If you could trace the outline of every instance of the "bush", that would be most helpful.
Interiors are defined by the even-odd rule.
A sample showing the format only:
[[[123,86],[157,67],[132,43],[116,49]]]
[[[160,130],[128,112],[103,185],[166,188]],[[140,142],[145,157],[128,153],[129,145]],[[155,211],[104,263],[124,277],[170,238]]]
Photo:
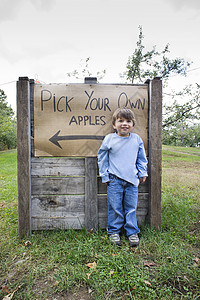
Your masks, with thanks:
[[[1,117],[0,120],[0,125],[1,123],[0,130],[0,150],[4,150],[17,148],[16,147],[17,141],[16,126],[16,122],[15,118],[14,120],[9,117]]]
[[[16,128],[16,119],[14,116],[14,112],[11,107],[10,107],[6,101],[7,97],[4,92],[4,91],[0,89],[0,150],[4,150],[16,148],[17,141]]]

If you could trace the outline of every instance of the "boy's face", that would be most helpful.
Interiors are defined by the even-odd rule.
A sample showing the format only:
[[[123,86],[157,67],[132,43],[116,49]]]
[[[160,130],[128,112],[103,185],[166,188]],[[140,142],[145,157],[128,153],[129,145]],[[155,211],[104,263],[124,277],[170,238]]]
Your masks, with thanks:
[[[133,128],[133,122],[132,120],[128,120],[123,118],[119,118],[115,121],[115,125],[114,123],[113,127],[117,132],[118,135],[124,137],[130,136],[129,135],[130,133]]]

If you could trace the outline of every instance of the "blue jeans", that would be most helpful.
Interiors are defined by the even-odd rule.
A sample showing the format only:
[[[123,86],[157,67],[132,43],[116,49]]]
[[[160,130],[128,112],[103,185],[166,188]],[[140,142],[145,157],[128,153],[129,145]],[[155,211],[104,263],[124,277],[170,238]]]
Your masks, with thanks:
[[[121,229],[123,225],[127,236],[139,233],[140,231],[137,225],[136,211],[137,207],[138,197],[138,188],[132,184],[111,174],[109,175],[110,181],[107,185],[107,192],[108,214],[108,221],[107,230],[108,234],[120,233]]]

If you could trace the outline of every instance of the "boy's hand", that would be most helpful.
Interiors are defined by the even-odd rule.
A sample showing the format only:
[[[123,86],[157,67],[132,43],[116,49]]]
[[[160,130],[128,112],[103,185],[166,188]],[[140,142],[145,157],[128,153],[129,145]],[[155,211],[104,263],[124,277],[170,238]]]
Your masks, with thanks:
[[[147,177],[140,177],[140,183],[144,183],[145,182]]]

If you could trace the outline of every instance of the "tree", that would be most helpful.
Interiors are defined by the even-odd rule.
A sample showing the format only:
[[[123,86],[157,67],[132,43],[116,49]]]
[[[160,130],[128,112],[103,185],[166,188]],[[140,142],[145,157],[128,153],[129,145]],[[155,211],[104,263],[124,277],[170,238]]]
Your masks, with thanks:
[[[200,118],[200,85],[196,84],[195,86],[191,85],[187,86],[181,91],[178,93],[173,93],[169,95],[175,101],[170,105],[164,105],[163,123],[162,128],[163,126],[163,143],[168,144],[184,146],[200,146],[200,126],[199,122]],[[179,104],[177,100],[176,101],[177,96],[186,98],[188,100],[183,104]]]
[[[174,126],[169,129],[163,129],[163,144],[166,145],[184,146],[195,147],[200,146],[200,124],[195,124],[189,125],[185,123],[181,124],[178,124]]]
[[[5,95],[4,91],[0,89],[0,115],[3,116],[12,116],[10,117],[14,116],[14,112],[10,106],[8,106],[8,104],[6,100],[7,100],[7,96]]]
[[[163,143],[167,144],[180,145],[196,146],[200,144],[199,133],[198,135],[200,115],[200,85],[196,84],[196,86],[186,86],[182,91],[178,92],[173,91],[167,94],[163,93],[164,96],[170,97],[170,103],[172,98],[174,102],[170,105],[164,105],[163,124],[162,123],[163,131]],[[155,77],[161,77],[163,80],[163,90],[165,90],[166,84],[167,81],[172,74],[182,75],[187,76],[187,70],[191,63],[187,62],[182,58],[177,58],[173,59],[169,58],[170,51],[169,50],[169,45],[168,43],[160,53],[156,49],[155,45],[151,51],[145,51],[145,47],[143,43],[144,38],[141,25],[139,27],[139,37],[134,52],[128,59],[125,74],[128,80],[134,83],[135,81],[144,82],[148,79],[152,79]],[[185,103],[180,105],[180,98],[182,103],[184,98]]]
[[[170,106],[166,105],[164,107],[165,111],[163,123],[163,128],[170,125],[174,124],[180,121],[184,121],[188,120],[189,121],[200,120],[200,85],[196,84],[195,86],[191,85],[186,86],[183,90],[177,93],[173,92],[167,95],[171,97],[170,98],[174,99],[173,103]],[[178,97],[185,98],[188,100],[183,104],[179,104],[177,100],[176,99]]]
[[[89,57],[87,57],[84,62],[82,59],[79,68],[79,70],[75,69],[74,71],[66,73],[68,77],[73,77],[77,79],[82,79],[82,81],[85,77],[89,77],[94,76],[98,78],[98,80],[100,80],[105,76],[106,72],[105,68],[103,71],[92,72],[90,64],[91,60],[91,58]]]
[[[127,79],[134,83],[135,80],[140,80],[138,81],[143,82],[148,79],[152,79],[155,77],[161,77],[166,80],[172,73],[186,75],[187,68],[190,66],[190,63],[185,61],[183,58],[179,58],[171,59],[167,56],[170,53],[169,48],[169,44],[166,45],[163,51],[158,52],[155,45],[151,51],[144,52],[145,48],[143,44],[143,40],[144,38],[142,30],[142,26],[139,26],[139,38],[137,42],[137,46],[133,53],[129,58],[126,66],[127,70],[125,73]]]
[[[0,89],[0,150],[16,148],[16,119],[14,116],[14,112],[10,106],[9,107],[7,101],[7,97],[4,92],[4,91]]]

